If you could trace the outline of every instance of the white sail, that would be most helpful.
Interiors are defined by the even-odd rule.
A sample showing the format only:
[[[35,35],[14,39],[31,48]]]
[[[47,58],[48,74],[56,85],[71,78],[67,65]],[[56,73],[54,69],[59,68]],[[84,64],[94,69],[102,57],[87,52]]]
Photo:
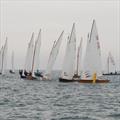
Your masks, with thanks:
[[[112,52],[109,52],[107,60],[107,65],[108,73],[113,72],[115,72],[115,62],[113,57],[111,53]]]
[[[56,42],[55,40],[50,54],[48,62],[47,67],[45,74],[46,76],[50,76],[53,66],[56,60],[57,56],[59,52],[60,47],[62,40],[63,36],[63,32],[62,32],[58,40]]]
[[[15,72],[14,67],[14,52],[12,52],[11,61],[11,68],[12,72]]]
[[[34,72],[39,69],[39,57],[41,44],[41,28],[38,34],[38,36],[35,42],[34,50],[32,58],[32,74],[34,77]]]
[[[89,42],[90,36],[89,38],[89,34],[88,32],[87,40],[86,51],[85,52],[84,61],[83,74],[84,72],[83,77],[88,78],[86,77],[90,77],[89,68],[90,70],[89,61],[88,63],[89,59],[89,55],[90,57],[88,50],[89,52],[90,46]]]
[[[30,46],[30,44],[29,42],[26,54],[25,65],[24,70],[29,71],[29,66],[28,68],[29,64],[28,59]]]
[[[7,37],[5,43],[3,50],[2,59],[2,68],[1,73],[4,74],[5,74],[5,72],[7,65],[7,52],[8,48]]]
[[[3,62],[2,58],[3,54],[3,45],[0,51],[0,73],[2,73],[2,66]]]
[[[28,45],[26,56],[25,65],[25,70],[28,72],[30,72],[32,68],[33,52],[34,48],[34,33],[32,33],[32,36],[30,41]]]
[[[73,75],[74,75],[75,67],[75,63],[76,49],[76,41],[75,28],[75,24],[73,24],[73,25],[70,37],[67,42],[66,53],[65,54],[63,66],[62,72],[62,76],[61,77],[63,78],[72,79]]]
[[[86,54],[84,62],[85,62],[84,65],[84,72],[87,78],[88,77],[93,77],[91,76],[95,73],[97,73],[97,76],[101,76],[102,75],[102,71],[101,56],[100,46],[98,34],[95,21],[94,19],[91,31],[90,37],[88,41],[86,50]]]
[[[81,64],[82,58],[82,41],[83,41],[81,37],[80,45],[79,43],[77,54],[77,68],[76,72],[77,70],[77,75],[81,75],[82,67],[82,62]]]

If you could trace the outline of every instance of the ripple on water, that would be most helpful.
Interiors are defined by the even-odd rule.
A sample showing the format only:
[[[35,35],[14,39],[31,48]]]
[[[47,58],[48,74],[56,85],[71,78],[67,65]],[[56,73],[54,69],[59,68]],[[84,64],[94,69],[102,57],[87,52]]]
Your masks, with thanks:
[[[17,73],[15,76],[13,75],[8,74],[7,77],[3,76],[1,77],[0,75],[0,120],[119,120],[120,118],[120,83],[119,79],[120,77],[108,77],[110,78],[112,82],[108,84],[98,84],[94,85],[90,84],[70,83],[69,84],[63,83],[59,83],[57,79],[56,79],[49,81],[29,81],[21,80]]]

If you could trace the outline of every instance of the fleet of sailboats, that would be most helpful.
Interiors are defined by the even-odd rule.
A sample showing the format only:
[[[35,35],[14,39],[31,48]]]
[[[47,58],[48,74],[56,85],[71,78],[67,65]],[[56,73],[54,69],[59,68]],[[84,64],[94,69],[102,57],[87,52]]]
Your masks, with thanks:
[[[100,45],[97,30],[96,24],[94,19],[92,26],[91,33],[90,32],[90,37],[88,37],[87,45],[86,50],[86,55],[84,61],[83,75],[79,78],[78,79],[74,78],[74,74],[75,64],[76,45],[75,27],[74,23],[72,28],[71,35],[67,44],[66,52],[65,57],[65,61],[63,65],[64,66],[63,68],[61,77],[59,79],[60,82],[76,82],[76,81],[84,83],[88,83],[97,82],[95,83],[109,82],[109,80],[98,79],[102,76],[101,60],[101,56]],[[82,61],[77,61],[77,63],[80,62]]]
[[[88,34],[87,38],[87,42],[85,54],[84,59],[84,63],[82,63],[82,52],[83,54],[82,47],[83,39],[81,38],[78,48],[76,46],[76,36],[75,23],[73,23],[72,29],[70,34],[67,39],[67,43],[65,53],[62,70],[61,75],[59,78],[60,83],[61,82],[71,82],[90,83],[107,83],[110,81],[106,79],[102,79],[102,75],[111,75],[110,70],[110,64],[112,63],[113,66],[115,66],[115,62],[110,52],[107,59],[107,63],[108,73],[104,74],[102,72],[101,52],[99,36],[97,31],[97,27],[94,19],[93,22],[90,34]],[[31,80],[38,79],[38,75],[42,80],[48,80],[52,79],[52,70],[60,50],[61,44],[63,39],[63,35],[64,31],[61,33],[57,41],[54,41],[49,57],[47,65],[46,70],[43,74],[38,71],[40,70],[39,65],[40,61],[39,59],[40,55],[41,43],[41,28],[35,41],[34,33],[34,31],[28,44],[26,55],[24,68],[23,70],[19,70],[20,76],[23,79]],[[1,48],[0,51],[0,74],[4,75],[6,70],[8,48],[7,37],[5,43]],[[11,68],[9,72],[11,73],[15,73],[14,66],[14,52],[12,52],[11,61]],[[116,73],[112,73],[112,75],[120,75],[115,72]]]

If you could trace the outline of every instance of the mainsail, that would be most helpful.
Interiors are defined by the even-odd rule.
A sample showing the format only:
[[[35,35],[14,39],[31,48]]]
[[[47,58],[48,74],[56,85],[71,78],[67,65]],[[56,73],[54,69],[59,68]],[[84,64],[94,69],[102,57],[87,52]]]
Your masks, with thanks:
[[[30,41],[28,45],[26,56],[25,65],[25,70],[28,72],[30,72],[32,68],[32,61],[33,57],[34,43],[34,33],[32,33],[32,36]]]
[[[56,42],[55,40],[50,54],[48,62],[47,67],[45,74],[45,76],[50,76],[53,66],[56,60],[57,56],[59,52],[60,46],[62,42],[63,35],[64,31],[63,31],[60,36],[58,40]]]
[[[113,57],[111,53],[112,52],[109,52],[107,60],[107,64],[108,74],[110,72],[114,72],[115,70],[115,62]]]
[[[14,52],[12,52],[11,61],[11,68],[12,72],[16,71],[14,69]]]
[[[81,74],[82,68],[82,64],[81,66],[82,62],[81,64],[82,58],[81,60],[82,56],[82,41],[83,41],[81,37],[80,45],[79,43],[77,54],[77,70],[76,71],[78,76],[82,75]]]
[[[89,77],[91,78],[94,73],[97,73],[97,76],[101,76],[102,75],[102,71],[101,56],[100,46],[99,39],[97,29],[95,20],[93,20],[93,21],[90,37],[88,39],[87,43],[86,54],[84,62],[84,75],[85,77]]]
[[[66,53],[65,54],[63,66],[62,72],[62,76],[61,77],[63,78],[72,79],[72,78],[74,74],[75,69],[75,65],[76,51],[76,41],[75,28],[75,24],[73,24],[73,25],[70,37],[67,42]]]
[[[2,73],[2,69],[3,59],[2,60],[3,52],[3,45],[0,51],[0,73]]]
[[[32,74],[34,77],[34,72],[39,69],[39,57],[41,44],[41,28],[38,34],[37,38],[35,42],[34,50],[32,56],[32,68],[31,71],[32,69]]]
[[[7,65],[7,53],[8,47],[7,38],[6,36],[5,46],[4,44],[2,55],[2,60],[1,73],[4,74],[5,74],[5,72]]]

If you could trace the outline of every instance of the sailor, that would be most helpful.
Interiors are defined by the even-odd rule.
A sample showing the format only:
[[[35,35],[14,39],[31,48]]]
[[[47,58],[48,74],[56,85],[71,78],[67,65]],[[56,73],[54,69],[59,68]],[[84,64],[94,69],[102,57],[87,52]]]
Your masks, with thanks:
[[[25,69],[24,71],[24,75],[27,76],[28,74],[28,73]]]
[[[32,72],[29,72],[29,76],[32,76]]]
[[[40,72],[40,77],[44,78],[43,77],[43,73],[41,72]]]
[[[19,74],[22,75],[23,70],[19,70]]]

